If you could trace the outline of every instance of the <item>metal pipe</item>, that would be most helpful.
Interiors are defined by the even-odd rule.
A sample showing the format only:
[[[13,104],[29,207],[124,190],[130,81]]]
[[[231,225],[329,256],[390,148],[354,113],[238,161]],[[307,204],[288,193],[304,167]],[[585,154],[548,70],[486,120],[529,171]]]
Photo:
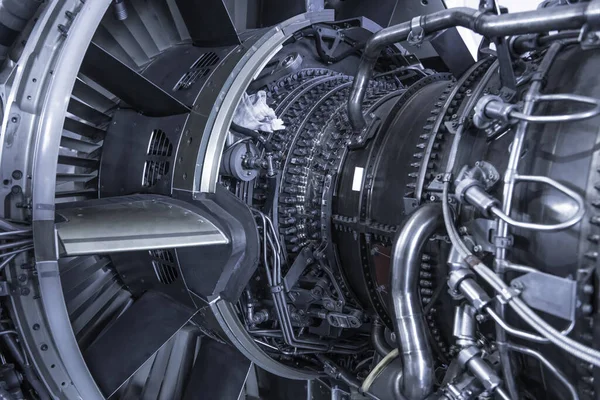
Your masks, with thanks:
[[[515,344],[511,343],[508,345],[510,350],[516,351],[530,356],[537,359],[539,361],[559,380],[560,380],[567,389],[571,396],[573,400],[579,400],[579,397],[575,388],[571,382],[567,378],[564,374],[547,359],[539,352],[529,348]]]
[[[503,388],[500,387],[496,389],[495,393],[497,394],[500,399],[505,400],[512,400],[508,393],[505,392]]]
[[[589,3],[578,3],[565,6],[546,8],[533,11],[509,14],[493,15],[484,14],[475,9],[465,8],[457,8],[441,11],[420,17],[418,22],[425,36],[452,27],[461,26],[487,37],[508,36],[522,34],[546,32],[552,30],[578,29],[588,22],[596,22],[600,17],[600,4],[597,0]],[[362,104],[373,72],[373,68],[381,52],[387,45],[406,40],[411,32],[413,20],[397,25],[383,29],[372,36],[367,42],[352,89],[348,105],[349,120],[354,130],[358,132],[362,131],[367,124],[362,112]]]
[[[491,317],[503,330],[516,337],[538,343],[550,343],[550,340],[544,337],[540,336],[524,331],[519,330],[506,323],[491,307],[486,307],[486,311]]]
[[[432,392],[434,381],[433,359],[431,350],[427,337],[424,319],[418,293],[419,270],[421,262],[421,255],[422,249],[428,239],[438,230],[443,227],[442,209],[439,204],[426,204],[413,213],[395,238],[391,258],[391,291],[395,321],[395,328],[398,344],[403,361],[404,369],[404,377],[401,392],[409,399],[423,399]]]
[[[33,239],[23,239],[25,240],[16,241],[3,244],[0,245],[0,250],[12,249],[12,248],[24,246],[28,245],[33,244]]]
[[[520,121],[513,140],[508,163],[504,179],[502,212],[503,210],[508,216],[511,213],[515,183],[515,176],[518,172],[518,167],[528,123],[527,121]],[[511,362],[511,358],[506,345],[507,341],[507,335],[505,330],[498,324],[496,324],[496,336],[500,358],[504,375],[508,390],[512,398],[518,398],[518,392],[514,378],[514,374]],[[561,41],[553,42],[550,47],[539,66],[538,72],[545,76],[554,60],[564,45]],[[542,84],[541,80],[536,80],[531,85],[525,98],[525,103],[523,109],[523,114],[529,114],[533,112],[534,104],[534,98],[539,94]],[[500,279],[504,280],[504,271],[501,267],[503,261],[506,257],[506,248],[499,247],[496,252],[496,272]],[[507,237],[509,225],[503,219],[497,218],[497,237]],[[505,319],[505,315],[506,305],[499,301],[496,306],[496,311],[500,319]]]

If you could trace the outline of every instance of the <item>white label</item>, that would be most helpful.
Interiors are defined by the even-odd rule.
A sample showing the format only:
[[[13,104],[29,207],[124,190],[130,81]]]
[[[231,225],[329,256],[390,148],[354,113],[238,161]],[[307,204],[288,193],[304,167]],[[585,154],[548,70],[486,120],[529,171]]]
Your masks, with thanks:
[[[361,190],[363,177],[364,168],[359,167],[355,167],[352,186],[352,191],[359,191]]]

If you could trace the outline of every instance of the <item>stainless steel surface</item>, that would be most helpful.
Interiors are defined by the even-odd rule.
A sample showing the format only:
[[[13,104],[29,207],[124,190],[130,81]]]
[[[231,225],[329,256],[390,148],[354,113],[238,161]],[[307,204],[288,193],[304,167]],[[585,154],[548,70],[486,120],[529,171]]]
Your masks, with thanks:
[[[391,255],[391,292],[395,319],[394,326],[397,340],[404,366],[403,395],[409,399],[423,399],[433,391],[434,378],[433,359],[424,324],[424,318],[418,297],[418,273],[421,262],[421,253],[426,242],[443,224],[440,205],[430,204],[422,207],[409,217],[404,226],[395,239]]]
[[[477,326],[475,318],[476,310],[473,306],[464,303],[456,307],[454,318],[453,334],[457,341],[457,346],[465,346],[475,344]]]
[[[530,307],[558,317],[564,320],[571,321],[575,319],[577,296],[577,282],[573,280],[539,272],[530,272],[512,280],[510,285],[520,291],[520,296]]]

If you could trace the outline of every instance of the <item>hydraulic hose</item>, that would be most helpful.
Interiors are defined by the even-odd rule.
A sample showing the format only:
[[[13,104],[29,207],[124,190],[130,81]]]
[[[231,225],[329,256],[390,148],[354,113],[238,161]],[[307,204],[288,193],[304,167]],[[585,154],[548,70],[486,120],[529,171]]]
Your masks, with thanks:
[[[262,144],[266,152],[273,152],[273,147],[271,143],[262,136],[259,132],[239,125],[232,122],[231,125],[231,130],[244,136],[254,139]]]
[[[425,398],[433,391],[434,377],[433,358],[431,349],[427,338],[423,312],[419,300],[418,290],[419,270],[421,262],[421,254],[423,247],[429,238],[438,230],[443,227],[442,210],[439,204],[426,204],[421,207],[410,216],[394,240],[391,259],[391,293],[395,318],[394,323],[398,344],[404,367],[404,376],[401,393],[409,400],[420,400]]]
[[[387,356],[393,349],[388,344],[385,339],[384,332],[385,327],[381,322],[379,318],[378,318],[373,321],[372,326],[372,332],[371,337],[373,346],[379,355],[383,357]]]
[[[600,1],[594,1],[587,3],[578,3],[565,6],[560,6],[525,12],[496,15],[484,14],[476,9],[466,8],[455,8],[441,11],[419,17],[418,26],[413,26],[414,20],[383,29],[375,34],[367,41],[354,83],[348,105],[349,120],[355,132],[361,132],[366,126],[366,121],[362,113],[362,105],[373,71],[374,66],[381,52],[387,45],[406,40],[413,29],[422,30],[422,34],[426,35],[450,28],[459,26],[467,28],[486,37],[510,36],[514,35],[545,32],[553,30],[578,29],[588,22],[592,25],[600,19]]]

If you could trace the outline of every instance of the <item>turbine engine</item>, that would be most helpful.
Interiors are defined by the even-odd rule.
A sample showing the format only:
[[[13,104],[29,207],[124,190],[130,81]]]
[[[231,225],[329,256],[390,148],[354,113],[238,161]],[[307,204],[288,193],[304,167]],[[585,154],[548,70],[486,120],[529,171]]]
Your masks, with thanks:
[[[511,13],[489,0],[477,9],[447,9],[384,28],[364,16],[337,20],[332,9],[316,8],[272,26],[237,32],[229,10],[221,1],[63,0],[20,7],[1,4],[0,17],[18,15],[7,36],[0,94],[3,102],[0,243],[2,309],[0,398],[236,399],[243,396],[265,398],[265,386],[272,386],[274,398],[292,398],[291,381],[309,381],[301,395],[381,399],[592,399],[597,397],[597,271],[600,218],[598,129],[600,102],[597,1],[568,4],[547,3],[534,12]],[[459,26],[483,35],[476,62],[461,71],[427,62],[413,54],[420,46]],[[263,392],[253,395],[252,382]]]

